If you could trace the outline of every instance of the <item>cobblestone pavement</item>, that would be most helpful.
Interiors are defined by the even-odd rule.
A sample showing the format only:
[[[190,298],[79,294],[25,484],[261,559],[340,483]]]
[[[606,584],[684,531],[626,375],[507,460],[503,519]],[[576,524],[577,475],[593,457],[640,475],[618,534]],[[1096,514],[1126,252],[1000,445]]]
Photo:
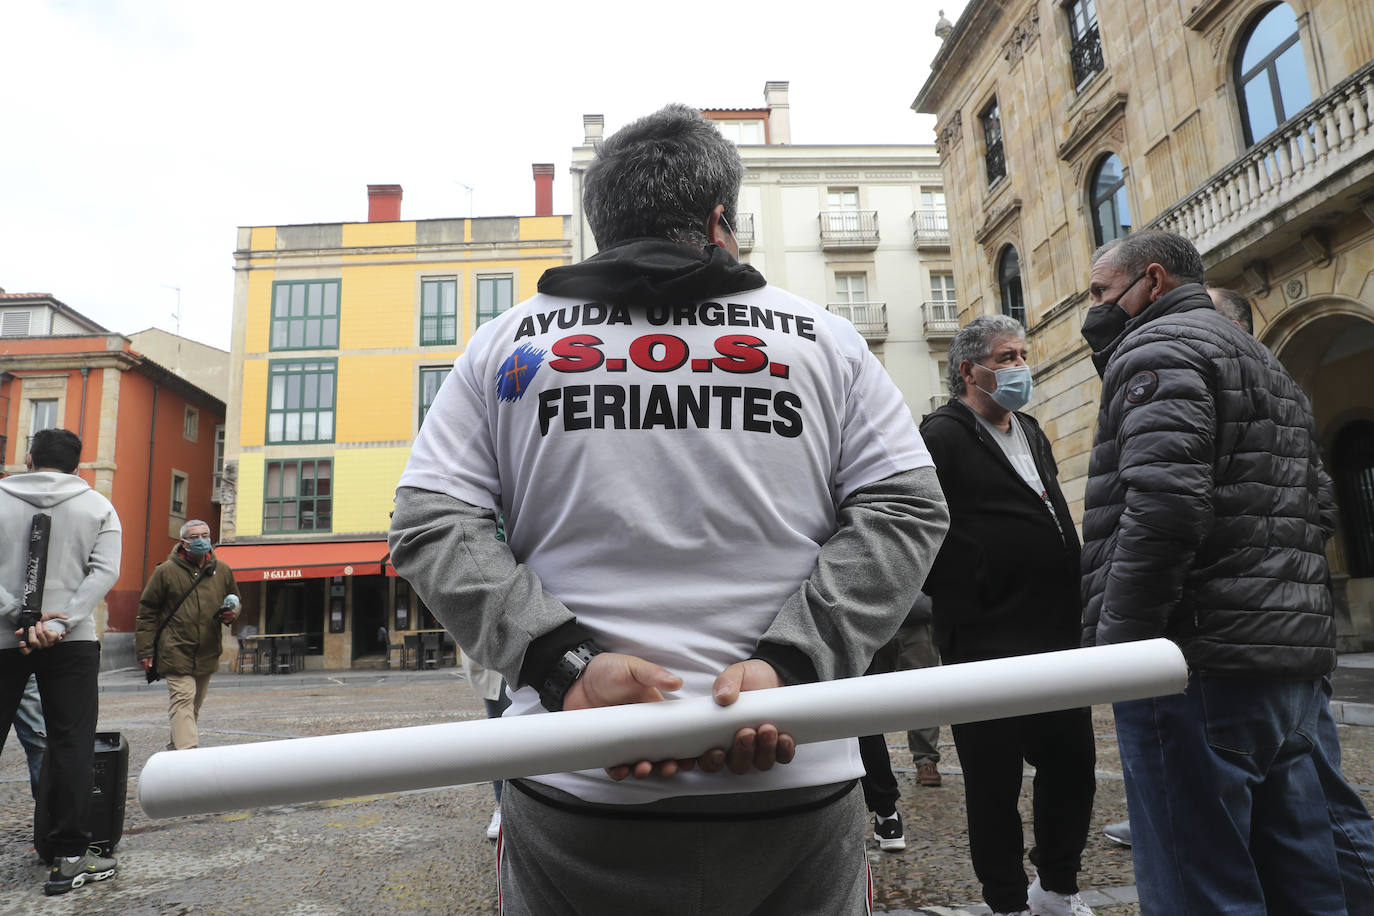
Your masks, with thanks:
[[[85,916],[265,916],[370,916],[380,914],[487,914],[495,911],[494,845],[483,834],[493,806],[488,784],[159,821],[147,819],[136,802],[137,776],[146,760],[167,741],[166,688],[128,682],[102,690],[100,730],[123,732],[131,746],[128,806],[116,878],[49,899],[40,890],[46,871],[31,849],[31,803],[22,749],[11,739],[0,757],[0,914],[81,914]],[[277,678],[223,674],[214,680],[202,714],[202,741],[206,746],[434,723],[482,716],[481,703],[454,669],[435,672]],[[969,861],[958,756],[943,730],[942,788],[919,787],[901,734],[888,735],[900,783],[908,846],[903,853],[883,854],[871,843],[876,909],[891,914],[985,912]],[[1126,810],[1109,708],[1095,709],[1099,776],[1094,819],[1082,876],[1086,896],[1100,915],[1138,914],[1133,898],[1130,851],[1111,845],[1100,832],[1103,825],[1123,818]],[[1348,776],[1374,803],[1374,728],[1341,727]],[[1029,825],[1029,791],[1022,798],[1022,813]]]

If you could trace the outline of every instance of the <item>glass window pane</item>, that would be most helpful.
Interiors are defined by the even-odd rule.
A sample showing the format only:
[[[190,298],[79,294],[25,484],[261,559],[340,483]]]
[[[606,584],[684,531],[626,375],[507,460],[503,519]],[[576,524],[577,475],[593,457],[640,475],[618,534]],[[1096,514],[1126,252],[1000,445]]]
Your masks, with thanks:
[[[325,318],[322,323],[321,339],[320,346],[331,348],[337,347],[338,343],[338,318]]]
[[[1122,181],[1122,164],[1117,155],[1113,154],[1106,157],[1099,168],[1095,184],[1095,197],[1100,199],[1111,194],[1118,183]]]
[[[297,465],[294,462],[290,463],[283,463],[282,468],[281,496],[293,497],[298,493],[297,484]]]
[[[314,374],[310,374],[303,377],[303,389],[301,406],[307,409],[314,409],[318,406],[319,384],[319,376]]]
[[[508,310],[511,306],[513,293],[513,278],[500,278],[497,282],[498,297],[497,304],[498,309],[502,311]]]
[[[1286,3],[1280,3],[1263,16],[1254,28],[1247,42],[1242,59],[1242,73],[1247,73],[1297,31],[1296,15]]]
[[[308,285],[307,316],[319,316],[321,312],[323,300],[323,285],[314,283]]]
[[[269,504],[264,507],[263,528],[264,532],[274,532],[280,530],[279,507],[277,504]]]
[[[291,303],[290,312],[291,316],[296,317],[305,315],[305,285],[300,283],[291,285]]]
[[[289,324],[290,331],[289,336],[289,347],[294,348],[300,348],[304,346],[304,320],[296,320],[292,319]]]
[[[285,430],[284,441],[293,442],[300,441],[300,413],[292,411],[283,415],[285,418]]]
[[[270,413],[268,419],[269,424],[268,435],[269,441],[277,442],[282,441],[284,434],[284,415],[280,413]],[[281,495],[278,493],[268,495]],[[280,482],[278,479],[278,487]]]
[[[1271,133],[1277,126],[1274,103],[1270,87],[1268,71],[1262,71],[1243,86],[1245,98],[1251,142],[1256,142]]]
[[[456,281],[452,280],[448,280],[441,283],[442,303],[441,302],[443,314],[456,314]]]
[[[438,284],[431,281],[427,281],[422,284],[422,315],[429,315],[436,314],[438,309]]]
[[[1280,55],[1274,62],[1280,88],[1282,117],[1285,121],[1312,102],[1301,45],[1295,44]]]
[[[269,462],[267,466],[266,481],[266,494],[268,498],[279,498],[282,494],[282,467],[280,463],[274,462]]]
[[[297,372],[293,372],[286,377],[286,406],[292,409],[297,409],[301,407],[301,375]]]
[[[319,438],[326,440],[332,439],[334,434],[333,429],[334,415],[333,410],[319,413],[318,422]]]
[[[303,441],[312,441],[317,438],[316,431],[316,414],[312,412],[306,412],[301,415],[301,436]]]
[[[272,334],[271,349],[278,349],[287,347],[287,337],[289,325],[287,321],[274,321],[272,328]]]
[[[281,504],[281,530],[286,531],[292,531],[297,530],[298,526],[297,515],[297,505],[295,501],[286,501]]]
[[[274,368],[270,385],[269,409],[280,410],[285,408],[286,387],[284,374]]]
[[[1124,184],[1117,191],[1113,199],[1116,210],[1117,223],[1123,234],[1130,233],[1132,223],[1126,191]]]
[[[338,316],[339,291],[339,284],[336,280],[324,284],[324,291],[323,314],[327,316]]]
[[[278,284],[274,291],[274,307],[273,314],[277,317],[285,317],[289,314],[290,285],[284,284]]]
[[[323,407],[331,407],[334,403],[334,388],[335,376],[333,367],[326,367],[319,377],[319,404]]]

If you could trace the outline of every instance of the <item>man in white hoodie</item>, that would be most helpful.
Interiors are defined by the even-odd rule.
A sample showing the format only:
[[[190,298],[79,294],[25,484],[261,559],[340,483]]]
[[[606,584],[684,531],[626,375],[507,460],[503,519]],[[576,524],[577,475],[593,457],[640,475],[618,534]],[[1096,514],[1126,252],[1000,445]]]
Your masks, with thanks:
[[[117,863],[90,846],[89,819],[98,697],[99,648],[92,613],[118,578],[121,550],[121,525],[112,504],[76,474],[82,447],[81,439],[67,430],[49,429],[34,434],[26,461],[30,473],[0,479],[0,571],[0,747],[6,738],[29,676],[35,673],[47,724],[51,793],[47,801],[51,815],[47,841],[54,855],[44,893],[59,894],[114,875]],[[30,541],[34,517],[42,513],[50,519],[40,603],[35,592],[28,605],[42,614],[38,624],[22,626],[28,560],[44,550]]]

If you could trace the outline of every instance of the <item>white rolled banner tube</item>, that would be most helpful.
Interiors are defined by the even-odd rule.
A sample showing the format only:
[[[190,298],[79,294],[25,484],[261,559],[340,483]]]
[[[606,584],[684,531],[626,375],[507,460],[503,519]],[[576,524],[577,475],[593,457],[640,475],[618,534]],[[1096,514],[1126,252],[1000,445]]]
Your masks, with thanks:
[[[1163,638],[1109,646],[1068,650],[747,692],[733,705],[720,707],[709,697],[224,746],[160,752],[150,757],[139,778],[138,799],[147,816],[161,818],[439,787],[605,767],[638,761],[695,758],[715,747],[729,747],[738,728],[772,722],[799,744],[1037,713],[1183,692],[1188,676],[1185,660],[1175,644]]]

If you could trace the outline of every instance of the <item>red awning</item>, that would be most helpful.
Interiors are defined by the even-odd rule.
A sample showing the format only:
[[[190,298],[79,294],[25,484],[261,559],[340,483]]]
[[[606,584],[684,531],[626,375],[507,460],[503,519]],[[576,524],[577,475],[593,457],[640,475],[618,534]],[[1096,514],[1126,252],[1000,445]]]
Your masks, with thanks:
[[[382,563],[388,552],[386,540],[346,542],[282,543],[217,546],[214,555],[231,568],[237,581],[274,581],[341,576],[382,574]]]

